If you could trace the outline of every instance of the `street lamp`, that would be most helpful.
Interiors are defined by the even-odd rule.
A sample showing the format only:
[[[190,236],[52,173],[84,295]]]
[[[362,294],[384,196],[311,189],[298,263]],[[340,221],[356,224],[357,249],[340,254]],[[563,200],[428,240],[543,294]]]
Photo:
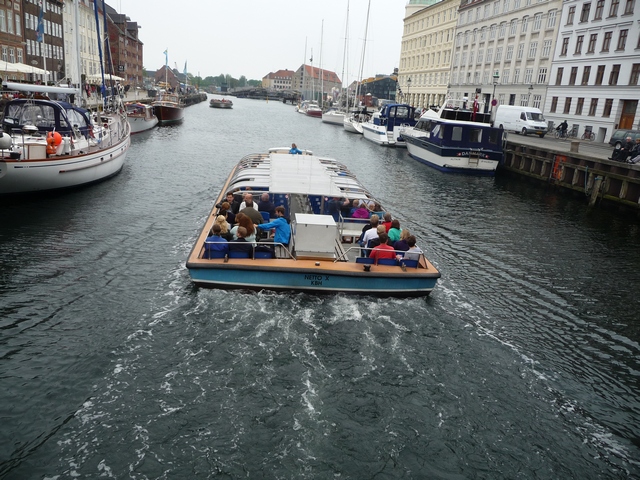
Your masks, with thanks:
[[[528,88],[528,99],[527,106],[530,106],[530,100],[532,92],[534,88],[533,85],[530,85]]]
[[[493,90],[491,106],[493,107],[497,105],[497,102],[495,98],[495,91],[500,77],[498,71],[494,71],[496,72],[493,75]]]
[[[409,77],[407,81],[407,95],[410,103],[410,90],[411,82],[411,77]]]

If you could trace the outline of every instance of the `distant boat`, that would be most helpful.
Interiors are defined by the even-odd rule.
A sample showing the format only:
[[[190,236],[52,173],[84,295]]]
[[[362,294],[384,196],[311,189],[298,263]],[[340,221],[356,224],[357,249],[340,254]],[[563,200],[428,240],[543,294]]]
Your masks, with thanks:
[[[383,146],[402,147],[407,146],[400,134],[400,129],[404,127],[412,126],[416,124],[415,115],[415,108],[407,104],[385,104],[379,111],[374,113],[368,121],[361,124],[363,129],[363,134],[366,139]]]
[[[322,122],[337,125],[343,125],[345,116],[345,112],[332,107],[322,113]]]
[[[92,184],[114,176],[122,169],[130,143],[130,127],[121,103],[109,110],[95,113],[66,102],[51,100],[39,93],[33,98],[17,98],[9,101],[5,106],[0,137],[0,195],[50,191]],[[62,93],[67,88],[38,85],[7,83],[5,89],[45,93]]]
[[[153,111],[153,107],[150,105],[139,103],[125,103],[127,119],[131,128],[131,134],[140,133],[154,128],[159,122],[157,117]]]
[[[210,101],[210,107],[214,108],[218,108],[231,109],[233,105],[233,102],[229,100],[225,99],[220,99],[212,98]]]
[[[184,108],[179,96],[177,94],[164,92],[160,92],[155,100],[151,104],[154,109],[154,112],[158,119],[160,125],[168,125],[182,122],[184,118]]]

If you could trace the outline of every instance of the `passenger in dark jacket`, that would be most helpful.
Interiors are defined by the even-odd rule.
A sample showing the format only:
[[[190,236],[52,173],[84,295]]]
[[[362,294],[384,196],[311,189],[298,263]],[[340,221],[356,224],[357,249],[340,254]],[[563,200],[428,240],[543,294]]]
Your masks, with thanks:
[[[269,197],[269,194],[265,192],[261,196],[260,202],[258,202],[258,212],[268,212],[271,219],[275,217],[275,206],[273,202],[272,203]]]

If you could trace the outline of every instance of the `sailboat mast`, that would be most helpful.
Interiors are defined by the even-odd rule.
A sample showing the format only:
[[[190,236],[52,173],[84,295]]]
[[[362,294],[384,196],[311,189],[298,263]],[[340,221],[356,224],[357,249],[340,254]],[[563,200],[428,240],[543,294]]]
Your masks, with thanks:
[[[343,56],[343,60],[341,76],[341,83],[342,81],[340,96],[340,104],[342,104],[342,97],[346,91],[344,86],[345,82],[345,65],[347,64],[348,48],[348,42],[349,10],[349,0],[347,2],[347,9],[345,29],[345,38]],[[347,97],[346,108],[348,109],[349,105],[348,104],[348,95]]]
[[[322,20],[321,33],[321,46],[320,51],[319,72],[321,80],[320,86],[321,84],[320,101],[320,107],[323,108],[324,106],[324,83],[323,85],[324,76],[322,66],[323,39],[323,33],[324,19]]]
[[[371,0],[369,0],[366,19],[365,32],[362,51],[360,69],[359,75],[359,79],[356,92],[356,100],[359,96],[361,83],[363,76],[363,71],[365,55],[366,44],[368,31],[369,17]]]

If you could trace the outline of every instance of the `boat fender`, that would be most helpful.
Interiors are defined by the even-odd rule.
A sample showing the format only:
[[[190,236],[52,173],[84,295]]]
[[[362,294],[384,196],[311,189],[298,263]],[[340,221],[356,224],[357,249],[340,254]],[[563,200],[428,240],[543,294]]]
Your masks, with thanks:
[[[65,154],[69,154],[71,150],[70,147],[71,140],[70,138],[65,136],[63,140],[63,153]]]
[[[12,140],[10,135],[6,135],[5,133],[0,131],[0,149],[5,150],[10,148],[12,144]]]

